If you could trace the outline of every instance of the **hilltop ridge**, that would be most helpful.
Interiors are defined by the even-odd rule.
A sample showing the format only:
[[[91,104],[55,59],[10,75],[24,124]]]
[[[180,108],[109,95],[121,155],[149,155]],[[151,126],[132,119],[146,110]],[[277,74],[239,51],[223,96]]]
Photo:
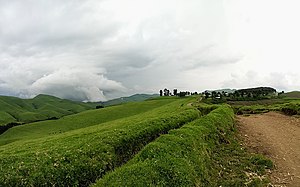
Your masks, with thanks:
[[[58,97],[42,94],[41,94],[31,99],[23,99],[11,96],[0,96],[0,125],[3,125],[9,123],[15,122],[26,123],[35,121],[39,121],[54,118],[59,118],[63,116],[80,112],[90,109],[94,108],[94,106],[90,104],[79,102],[72,101],[64,99],[56,98]]]

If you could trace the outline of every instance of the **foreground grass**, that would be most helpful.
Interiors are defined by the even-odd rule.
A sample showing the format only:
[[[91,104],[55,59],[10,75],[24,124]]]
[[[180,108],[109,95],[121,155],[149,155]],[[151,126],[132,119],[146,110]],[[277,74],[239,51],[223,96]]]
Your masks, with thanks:
[[[238,146],[237,142],[233,141],[234,125],[233,112],[231,108],[227,106],[221,106],[206,116],[185,125],[179,129],[170,131],[169,134],[161,136],[155,141],[147,145],[144,149],[125,165],[106,175],[95,184],[95,186],[259,186],[265,184],[265,181],[249,178],[247,173],[256,173],[258,176],[263,175],[266,167],[272,167],[269,161],[257,155],[251,156]]]
[[[165,133],[172,129],[177,128],[199,117],[199,110],[186,105],[192,100],[188,99],[181,99],[141,114],[88,127],[45,138],[23,141],[19,141],[6,145],[0,147],[0,186],[87,186],[114,168],[121,165],[131,158],[137,151],[160,135]]]
[[[87,127],[127,117],[140,114],[162,106],[178,100],[173,98],[174,99],[162,100],[156,100],[140,102],[136,102],[115,106],[105,108],[96,110],[91,110],[83,112],[78,114],[66,116],[60,119],[56,120],[51,120],[33,123],[15,127],[10,129],[1,135],[0,136],[0,146],[6,144],[16,141],[32,139],[53,135],[64,133],[73,130]]]

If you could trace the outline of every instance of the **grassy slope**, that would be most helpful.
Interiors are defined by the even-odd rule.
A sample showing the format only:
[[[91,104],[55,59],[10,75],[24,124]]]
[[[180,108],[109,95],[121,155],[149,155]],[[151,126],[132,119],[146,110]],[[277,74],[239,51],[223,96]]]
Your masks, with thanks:
[[[4,125],[11,122],[24,122],[26,123],[34,121],[45,120],[51,118],[58,118],[63,116],[80,112],[93,108],[92,104],[88,104],[66,100],[57,98],[53,96],[43,95],[39,95],[32,99],[22,99],[14,97],[4,96],[0,96],[0,125]]]
[[[292,91],[294,92],[290,92],[282,94],[282,96],[289,98],[298,98],[299,100],[300,96],[300,91]]]
[[[161,136],[155,141],[149,144],[138,153],[133,159],[123,166],[108,174],[98,181],[95,186],[258,186],[264,183],[254,179],[249,179],[244,172],[263,172],[266,167],[272,167],[272,163],[262,157],[248,155],[241,149],[237,143],[231,142],[232,134],[234,128],[233,111],[228,107],[222,106],[209,114],[178,129],[170,131],[169,134]]]
[[[86,186],[102,176],[108,171],[125,162],[133,156],[138,150],[161,134],[167,132],[171,129],[177,128],[190,121],[198,117],[199,113],[197,109],[187,106],[191,99],[179,99],[175,101],[170,99],[168,104],[141,114],[128,117],[89,127],[71,131],[62,134],[31,140],[14,142],[0,147],[0,186],[74,186],[78,185],[82,186]],[[156,100],[161,102],[165,102],[162,100]]]
[[[135,101],[143,101],[149,99],[158,97],[160,95],[156,94],[151,95],[149,94],[137,94],[127,97],[123,97],[115,99],[110,100],[105,102],[100,102],[99,104],[104,106],[108,106],[121,104]]]
[[[57,120],[52,120],[37,122],[21,126],[14,127],[10,129],[1,135],[0,136],[0,145],[6,144],[14,141],[26,139],[30,139],[42,137],[66,132],[72,130],[78,129],[103,123],[118,119],[135,115],[145,112],[164,105],[177,100],[176,99],[172,99],[159,100],[155,100],[140,102],[136,102],[115,106],[104,108],[102,109],[85,111],[81,113],[72,115],[66,116]]]

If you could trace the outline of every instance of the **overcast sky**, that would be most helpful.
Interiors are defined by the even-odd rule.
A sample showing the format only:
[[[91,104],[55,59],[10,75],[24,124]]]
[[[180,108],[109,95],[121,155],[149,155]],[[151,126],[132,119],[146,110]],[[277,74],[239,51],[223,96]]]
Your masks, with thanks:
[[[300,1],[294,0],[110,0],[0,0],[0,94],[29,98],[41,93],[53,95],[63,98],[85,101],[93,101],[104,100],[136,93],[156,93],[163,88],[196,91],[203,91],[207,89],[232,88],[241,88],[261,86],[272,86],[280,91],[300,90]]]

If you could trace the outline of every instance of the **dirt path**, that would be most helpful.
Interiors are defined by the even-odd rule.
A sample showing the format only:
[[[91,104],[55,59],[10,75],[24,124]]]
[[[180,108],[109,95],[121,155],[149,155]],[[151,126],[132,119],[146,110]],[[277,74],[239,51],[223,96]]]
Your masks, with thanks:
[[[261,153],[265,155],[271,159],[275,164],[276,169],[271,174],[272,185],[275,186],[300,187],[300,118],[291,117],[287,116],[274,112],[270,112],[262,115],[238,116],[239,125],[238,125],[240,132],[244,138],[244,144],[251,149],[256,152]]]

